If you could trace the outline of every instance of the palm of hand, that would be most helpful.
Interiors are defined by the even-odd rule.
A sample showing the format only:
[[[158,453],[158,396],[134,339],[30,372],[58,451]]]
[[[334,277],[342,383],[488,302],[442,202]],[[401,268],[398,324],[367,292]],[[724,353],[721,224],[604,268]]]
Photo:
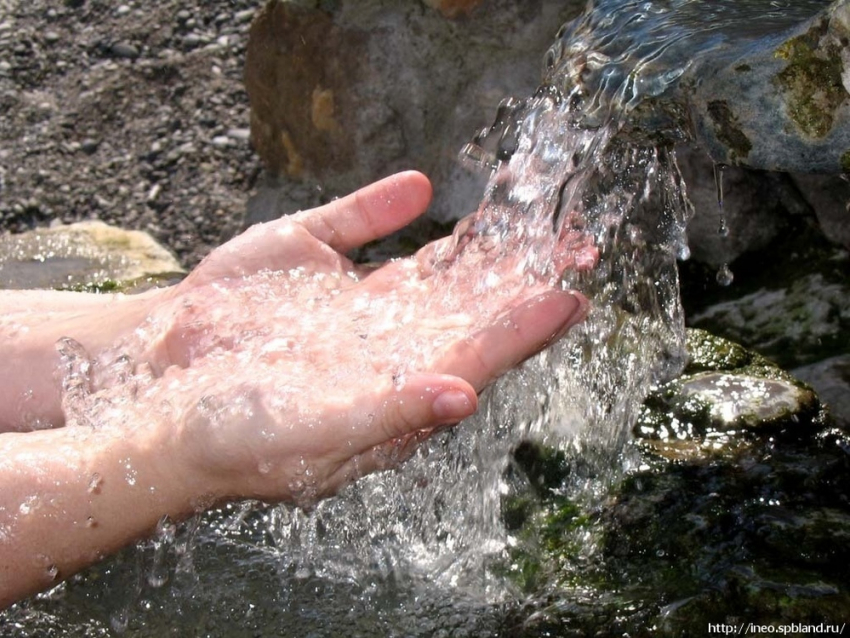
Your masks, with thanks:
[[[328,206],[256,227],[216,251],[176,289],[151,324],[159,336],[151,358],[163,373],[146,391],[151,405],[180,388],[184,396],[168,402],[182,417],[174,435],[178,444],[190,449],[195,463],[218,494],[310,503],[369,471],[393,465],[434,427],[459,421],[476,410],[477,393],[495,377],[531,355],[583,317],[582,301],[543,282],[530,283],[516,275],[509,260],[501,263],[497,287],[474,286],[481,264],[457,260],[450,276],[433,268],[446,244],[436,243],[412,258],[389,262],[376,271],[363,271],[344,257],[343,252],[406,224],[425,208],[431,192],[425,177],[408,172],[382,181]]]

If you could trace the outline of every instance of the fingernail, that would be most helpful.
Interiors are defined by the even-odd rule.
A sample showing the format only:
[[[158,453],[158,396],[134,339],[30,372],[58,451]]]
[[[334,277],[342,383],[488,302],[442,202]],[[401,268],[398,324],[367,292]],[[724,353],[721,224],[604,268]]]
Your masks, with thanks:
[[[442,421],[460,420],[472,414],[475,409],[472,402],[466,393],[458,390],[448,390],[438,395],[431,406],[435,417]]]

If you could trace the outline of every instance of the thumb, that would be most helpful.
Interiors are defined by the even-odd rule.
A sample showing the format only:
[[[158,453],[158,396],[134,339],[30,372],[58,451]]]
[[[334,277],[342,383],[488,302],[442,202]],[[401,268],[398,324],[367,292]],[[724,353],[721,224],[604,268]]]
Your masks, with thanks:
[[[373,397],[367,409],[367,425],[363,430],[358,446],[363,451],[423,430],[428,430],[443,425],[454,424],[471,415],[478,409],[478,398],[474,389],[466,380],[451,375],[423,373],[413,373],[391,385],[389,389],[379,393],[380,398],[376,406]]]

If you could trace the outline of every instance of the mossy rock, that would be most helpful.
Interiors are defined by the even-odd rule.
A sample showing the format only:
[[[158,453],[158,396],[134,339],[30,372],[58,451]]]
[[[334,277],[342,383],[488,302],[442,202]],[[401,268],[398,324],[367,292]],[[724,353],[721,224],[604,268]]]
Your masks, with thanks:
[[[0,288],[13,289],[46,288],[95,292],[128,292],[169,282],[182,277],[186,273],[173,256],[147,233],[117,228],[98,221],[87,221],[65,226],[61,225],[45,229],[39,229],[16,235],[0,235]]]
[[[635,434],[641,439],[680,442],[678,446],[656,448],[678,456],[693,442],[700,444],[709,437],[715,450],[720,439],[731,440],[725,434],[741,431],[774,433],[781,430],[796,435],[812,434],[826,424],[827,418],[814,391],[760,355],[746,350],[740,345],[701,330],[689,329],[687,339],[688,363],[682,376],[658,388],[646,399],[635,427]]]

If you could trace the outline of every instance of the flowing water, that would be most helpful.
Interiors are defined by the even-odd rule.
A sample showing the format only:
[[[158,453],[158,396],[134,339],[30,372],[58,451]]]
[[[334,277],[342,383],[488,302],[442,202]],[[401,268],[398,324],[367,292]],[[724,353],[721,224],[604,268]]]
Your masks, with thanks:
[[[624,448],[641,403],[653,384],[676,374],[683,363],[684,327],[678,297],[677,258],[688,258],[685,227],[691,211],[670,145],[653,146],[631,130],[632,117],[650,100],[666,94],[698,58],[732,42],[763,36],[799,22],[824,3],[667,0],[636,2],[601,0],[562,32],[546,57],[543,85],[533,97],[503,101],[494,122],[463,149],[462,161],[492,174],[479,211],[459,224],[452,240],[437,257],[435,275],[449,294],[470,271],[455,265],[464,261],[481,266],[476,295],[499,294],[490,267],[507,259],[531,281],[561,279],[564,286],[582,291],[592,302],[590,317],[563,340],[487,390],[479,413],[455,430],[431,439],[398,470],[368,477],[309,511],[247,503],[223,508],[177,531],[165,521],[157,538],[94,572],[87,582],[73,583],[46,597],[25,622],[69,624],[78,632],[113,631],[152,636],[176,623],[204,635],[236,635],[234,626],[256,635],[486,635],[501,631],[512,608],[553,592],[554,583],[543,580],[530,588],[517,556],[538,554],[542,543],[508,522],[510,506],[531,497],[539,487],[521,462],[522,450],[541,449],[558,460],[563,471],[553,490],[589,512],[602,504],[610,484],[635,464]],[[563,573],[578,573],[594,560],[596,539],[591,526],[575,531],[574,553],[564,559]],[[592,245],[599,255],[593,268],[582,262],[560,272],[564,250]],[[95,582],[127,593],[108,600]],[[664,131],[670,141],[687,135],[675,127]]]

